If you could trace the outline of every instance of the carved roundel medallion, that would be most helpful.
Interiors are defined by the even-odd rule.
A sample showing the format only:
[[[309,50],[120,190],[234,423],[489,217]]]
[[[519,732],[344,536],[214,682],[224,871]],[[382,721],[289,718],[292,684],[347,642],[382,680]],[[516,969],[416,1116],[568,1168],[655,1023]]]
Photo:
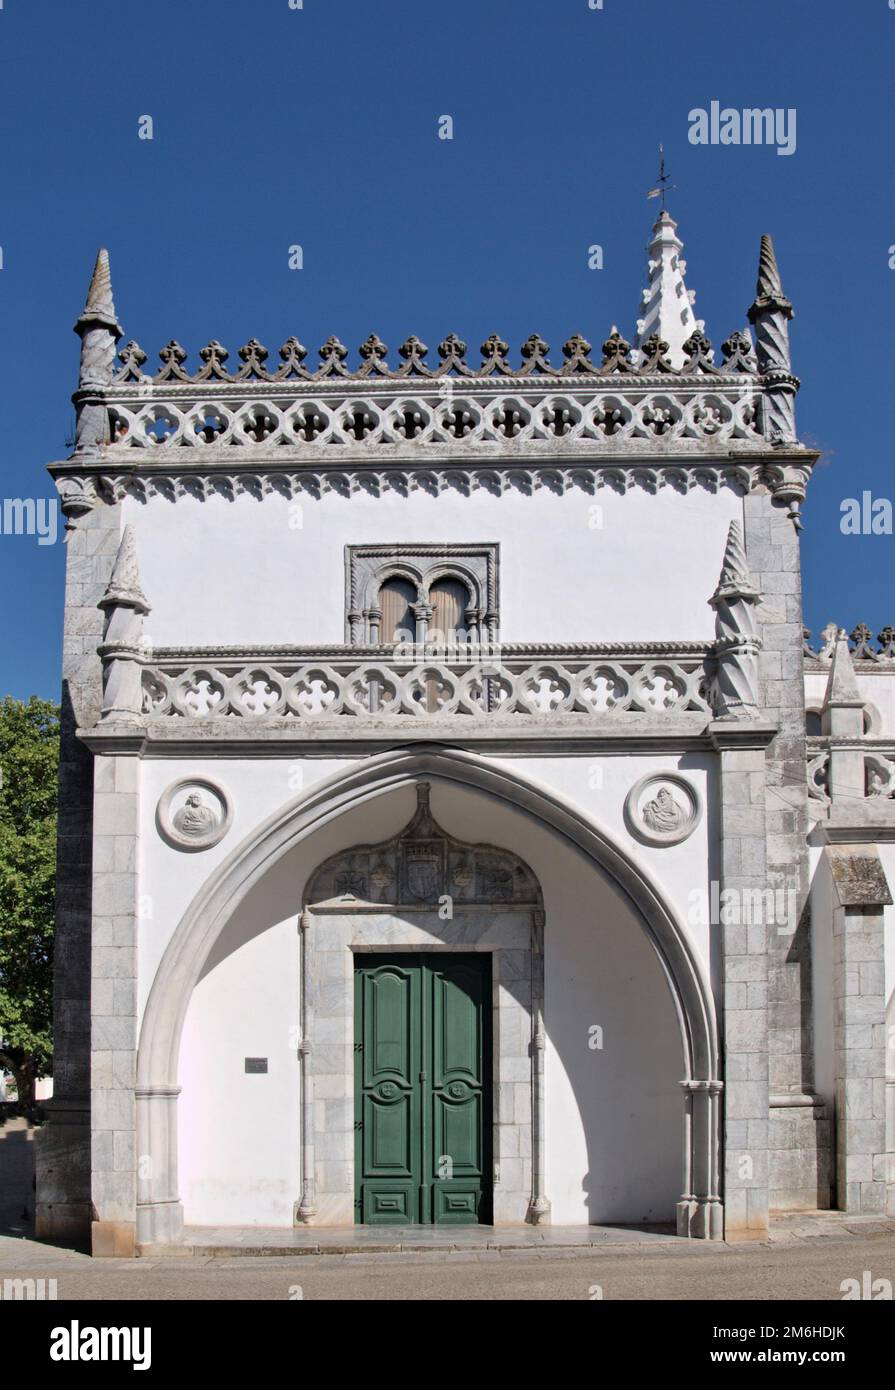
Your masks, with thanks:
[[[219,843],[230,828],[233,812],[231,800],[222,786],[208,777],[181,778],[168,787],[159,800],[156,816],[159,832],[170,845],[183,851],[192,852],[208,849]]]
[[[702,817],[702,802],[698,790],[686,777],[674,772],[649,773],[637,781],[628,794],[624,808],[625,820],[630,833],[645,844],[661,847],[679,844],[690,836]]]

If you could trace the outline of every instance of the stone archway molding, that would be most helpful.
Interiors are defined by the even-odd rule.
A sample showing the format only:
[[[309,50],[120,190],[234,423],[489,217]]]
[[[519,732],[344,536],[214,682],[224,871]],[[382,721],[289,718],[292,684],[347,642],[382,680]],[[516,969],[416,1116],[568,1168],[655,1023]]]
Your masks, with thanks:
[[[720,1093],[718,1033],[710,987],[681,923],[644,867],[633,862],[615,842],[578,807],[549,788],[472,752],[432,744],[397,748],[359,762],[319,782],[267,818],[223,860],[195,896],[167,946],[153,982],[142,1023],[137,1060],[137,1243],[164,1244],[178,1241],[184,1224],[177,1179],[177,1074],[181,1035],[190,999],[207,958],[236,907],[285,853],[348,810],[425,778],[474,789],[526,813],[561,836],[610,875],[637,907],[671,989],[681,1033],[686,1073],[681,1083],[684,1093],[684,1191],[678,1206],[678,1234],[721,1238],[722,1212],[719,1190],[719,1127]]]

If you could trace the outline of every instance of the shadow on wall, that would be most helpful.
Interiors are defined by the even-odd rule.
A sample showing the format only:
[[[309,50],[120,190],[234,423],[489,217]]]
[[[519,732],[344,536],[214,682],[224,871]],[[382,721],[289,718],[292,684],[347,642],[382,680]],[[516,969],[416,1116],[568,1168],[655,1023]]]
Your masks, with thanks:
[[[34,1127],[17,1115],[0,1125],[0,1235],[21,1238],[34,1236]]]
[[[586,1220],[591,1224],[673,1224],[683,1185],[683,1049],[671,991],[636,909],[618,887],[593,866],[580,868],[590,881],[583,893],[569,871],[543,884],[547,903],[545,1018],[548,1038],[547,1095],[548,1191],[557,1225]]]

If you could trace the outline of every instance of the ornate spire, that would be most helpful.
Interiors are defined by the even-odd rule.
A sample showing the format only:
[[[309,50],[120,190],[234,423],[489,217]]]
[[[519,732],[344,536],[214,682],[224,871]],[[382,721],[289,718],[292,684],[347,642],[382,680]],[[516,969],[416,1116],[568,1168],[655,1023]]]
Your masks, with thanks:
[[[139,574],[134,529],[131,524],[127,524],[124,529],[108,585],[103,596],[99,601],[98,606],[106,610],[122,607],[132,608],[143,614],[148,614],[151,609],[142,591]]]
[[[754,322],[757,314],[773,308],[781,310],[787,319],[791,319],[794,314],[791,302],[787,299],[783,292],[781,277],[771,236],[764,233],[761,238],[759,268],[755,301],[749,312],[750,321]]]
[[[747,314],[756,331],[758,365],[767,387],[763,399],[763,434],[774,443],[796,442],[795,411],[795,396],[799,388],[799,379],[792,374],[788,325],[793,316],[792,304],[783,293],[781,277],[771,236],[762,234],[756,297]]]
[[[711,685],[711,701],[716,717],[730,720],[756,717],[761,707],[758,674],[758,656],[761,646],[752,609],[762,596],[753,581],[748,567],[741,526],[735,521],[730,524],[719,583],[709,602],[715,611],[717,670]]]
[[[113,297],[110,270],[109,253],[104,247],[98,252],[84,310],[76,322],[74,331],[83,337],[88,329],[97,326],[109,329],[113,334],[116,341],[121,337],[123,331],[117,320]]]
[[[851,654],[845,629],[840,629],[837,635],[824,700],[823,711],[827,713],[831,708],[844,709],[863,709],[865,702],[859,691]],[[855,731],[858,735],[863,732],[863,724],[860,720],[860,727],[855,726]]]
[[[642,305],[645,316],[637,322],[637,346],[642,349],[654,334],[669,345],[667,355],[675,368],[682,369],[688,356],[684,346],[693,333],[704,329],[704,321],[694,319],[692,308],[696,293],[687,290],[684,279],[686,264],[680,254],[684,245],[675,233],[677,225],[664,208],[653,226],[649,247],[648,273],[649,285],[643,293]]]
[[[759,591],[753,582],[748,566],[741,526],[734,520],[730,524],[719,583],[711,601],[714,606],[722,599],[742,597],[759,597]]]
[[[98,253],[84,309],[74,325],[74,330],[81,339],[79,386],[74,398],[77,410],[76,453],[88,453],[109,443],[109,416],[100,390],[111,383],[115,364],[116,345],[123,331],[117,320],[112,293],[108,251],[101,249]]]

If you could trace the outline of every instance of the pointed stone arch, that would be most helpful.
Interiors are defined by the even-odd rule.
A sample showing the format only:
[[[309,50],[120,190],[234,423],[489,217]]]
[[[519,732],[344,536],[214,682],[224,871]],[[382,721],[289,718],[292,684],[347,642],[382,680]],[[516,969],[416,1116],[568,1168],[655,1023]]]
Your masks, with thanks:
[[[719,1134],[720,1092],[718,1032],[709,982],[683,927],[652,878],[579,808],[552,790],[471,752],[434,745],[395,749],[359,762],[313,786],[265,820],[219,865],[193,899],[170,940],[155,975],[143,1018],[137,1060],[137,1152],[141,1157],[137,1199],[137,1241],[142,1244],[175,1242],[182,1228],[183,1214],[178,1192],[176,1126],[180,1040],[191,995],[211,951],[238,904],[284,854],[349,809],[424,779],[475,789],[526,814],[567,841],[612,877],[635,905],[669,985],[681,1034],[685,1070],[683,1115],[684,1189],[678,1205],[678,1234],[717,1238],[722,1235],[722,1209],[719,1191]]]

